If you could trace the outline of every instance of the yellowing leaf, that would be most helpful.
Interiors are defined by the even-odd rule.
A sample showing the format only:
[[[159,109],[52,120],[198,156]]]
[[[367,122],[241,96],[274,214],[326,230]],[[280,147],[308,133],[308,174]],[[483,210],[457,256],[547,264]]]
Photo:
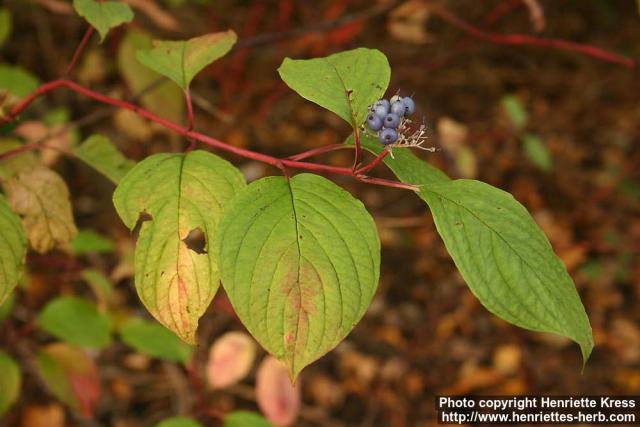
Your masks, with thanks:
[[[227,53],[235,43],[237,39],[235,32],[229,31],[209,34],[187,40],[175,41],[153,41],[153,49],[137,51],[137,59],[146,66],[176,82],[182,89],[187,90],[193,78],[204,68]]]
[[[74,0],[73,5],[77,13],[84,18],[99,32],[101,41],[103,41],[110,29],[131,21],[134,15],[130,7],[126,4],[116,1],[109,1],[99,2],[95,0]]]
[[[44,253],[56,247],[70,242],[75,236],[77,232],[72,213],[68,188],[60,176],[52,170],[39,166],[33,169],[22,171],[16,174],[4,184],[8,199],[14,211],[20,215],[30,243],[33,249],[40,253]]]
[[[136,58],[136,51],[140,49],[146,49],[151,47],[151,36],[146,32],[139,29],[129,29],[119,45],[117,57],[118,68],[132,93],[137,94],[146,90],[140,101],[143,106],[153,112],[172,121],[177,122],[183,119],[185,102],[178,102],[183,96],[182,91],[170,81],[162,81],[162,76],[143,65]],[[152,133],[149,128],[140,132]],[[116,115],[116,125],[120,117]]]
[[[269,421],[278,427],[290,426],[293,425],[297,418],[301,407],[301,388],[299,384],[293,385],[289,380],[287,367],[283,363],[271,356],[267,356],[261,363],[256,374],[256,400],[261,410]]]
[[[17,284],[23,270],[27,246],[27,240],[19,218],[11,209],[4,196],[0,195],[0,299],[1,306],[7,299]]]
[[[141,226],[135,254],[136,273],[135,278],[136,289],[143,303],[155,318],[185,341],[194,344],[198,320],[206,310],[219,285],[218,259],[208,243],[214,238],[219,218],[225,205],[244,184],[244,178],[238,170],[225,160],[205,151],[193,151],[187,154],[157,154],[147,158],[134,167],[122,180],[116,189],[113,198],[116,209],[126,226],[133,230],[139,220],[143,221]]]
[[[379,276],[380,244],[375,223],[361,202],[329,180],[314,174],[300,174],[289,180],[282,177],[269,177],[254,182],[236,196],[228,206],[220,222],[219,234],[220,268],[223,285],[236,312],[251,334],[272,354],[284,362],[293,378],[305,367],[336,346],[363,316],[376,290]]]
[[[245,377],[249,372],[252,366],[255,356],[256,349],[254,341],[248,334],[241,332],[229,332],[216,340],[210,350],[206,370],[207,382],[213,388],[224,388],[233,385]]]

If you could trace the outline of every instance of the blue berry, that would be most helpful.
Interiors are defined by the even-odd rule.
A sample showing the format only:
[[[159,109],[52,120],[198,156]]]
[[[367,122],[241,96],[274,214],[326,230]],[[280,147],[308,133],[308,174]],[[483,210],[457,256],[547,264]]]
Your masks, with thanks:
[[[403,100],[401,99],[403,98],[398,95],[395,95],[390,99],[390,103],[392,106],[395,102]]]
[[[370,130],[374,131],[378,131],[382,128],[383,124],[383,120],[376,114],[374,113],[370,113],[367,117],[366,123]]]
[[[374,107],[380,106],[380,105],[384,106],[388,111],[391,105],[389,101],[385,99],[380,99],[375,103]]]
[[[373,113],[380,117],[380,119],[383,119],[389,112],[389,107],[388,107],[384,105],[375,105],[373,109]]]
[[[400,117],[404,116],[406,111],[406,107],[404,103],[401,101],[397,101],[392,104],[391,103],[391,107],[390,111]]]
[[[391,113],[390,113],[385,116],[383,123],[385,128],[397,128],[400,122],[400,118],[397,114]]]
[[[414,100],[410,97],[404,97],[403,99],[402,97],[402,102],[405,106],[406,107],[405,111],[405,115],[407,116],[412,114],[415,112],[416,106]]]
[[[393,143],[397,141],[398,137],[398,134],[395,129],[388,128],[384,128],[380,133],[379,138],[380,142],[385,145],[388,145]]]

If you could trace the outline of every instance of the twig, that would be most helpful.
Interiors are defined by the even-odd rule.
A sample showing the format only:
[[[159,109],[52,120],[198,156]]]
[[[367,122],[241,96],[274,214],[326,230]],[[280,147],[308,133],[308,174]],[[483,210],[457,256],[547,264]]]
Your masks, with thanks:
[[[159,116],[134,104],[107,96],[94,91],[69,80],[59,79],[41,85],[37,90],[26,97],[6,116],[0,119],[0,126],[12,121],[33,102],[38,98],[50,92],[60,88],[66,88],[99,102],[135,112],[139,115],[179,134],[188,139],[197,141],[216,148],[247,158],[261,162],[280,168],[289,168],[351,176],[360,181],[372,184],[416,191],[418,187],[396,181],[368,177],[355,174],[353,168],[338,167],[322,164],[302,162],[294,160],[282,159],[238,147],[233,146],[209,136],[186,128]]]
[[[451,25],[474,37],[494,43],[506,45],[525,45],[543,47],[575,52],[579,53],[608,62],[618,64],[630,68],[635,68],[635,61],[623,56],[615,54],[593,46],[560,39],[536,37],[523,34],[512,34],[504,35],[486,32],[462,20],[440,5],[433,5],[430,10],[434,14],[438,16]]]
[[[363,175],[374,168],[381,163],[384,159],[389,153],[389,151],[388,147],[384,147],[386,148],[369,164],[361,168],[356,171],[356,174]]]
[[[68,76],[76,65],[94,31],[93,27],[89,26],[77,48],[74,53],[71,61],[66,69],[64,73],[64,77]]]

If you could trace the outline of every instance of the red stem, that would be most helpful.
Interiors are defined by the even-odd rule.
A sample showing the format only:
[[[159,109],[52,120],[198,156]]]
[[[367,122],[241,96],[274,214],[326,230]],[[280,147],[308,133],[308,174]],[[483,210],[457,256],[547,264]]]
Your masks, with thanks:
[[[89,26],[82,39],[75,51],[73,55],[72,59],[64,73],[65,77],[69,75],[77,63],[84,50],[94,31],[94,28],[91,26]]]
[[[189,131],[193,130],[194,126],[194,118],[193,107],[189,88],[188,88],[184,90],[184,91],[186,106],[187,108],[188,126],[187,130]]]
[[[612,53],[596,47],[560,39],[544,38],[520,34],[515,34],[503,35],[486,32],[460,19],[444,8],[439,6],[435,6],[430,10],[451,25],[460,29],[470,35],[477,38],[498,44],[511,45],[528,45],[576,52],[608,62],[619,64],[629,68],[635,68],[635,61],[623,56]]]
[[[95,92],[76,83],[65,79],[60,79],[43,84],[34,92],[29,95],[13,108],[11,112],[4,117],[0,119],[0,125],[11,122],[36,99],[51,91],[64,87],[99,102],[132,111],[145,118],[170,129],[188,139],[197,141],[224,151],[240,156],[265,163],[281,169],[286,168],[291,168],[310,171],[352,176],[361,181],[383,186],[407,189],[415,191],[418,187],[411,185],[389,180],[370,178],[355,174],[352,168],[339,167],[321,164],[304,162],[296,160],[282,159],[230,145],[214,138],[176,124],[136,105]]]
[[[384,159],[389,153],[389,151],[388,147],[385,147],[385,149],[369,164],[361,168],[356,171],[356,174],[361,175],[363,175],[374,168],[381,163]]]
[[[316,148],[300,153],[287,157],[288,160],[294,160],[299,161],[311,157],[333,151],[344,149],[353,149],[354,146],[342,144],[332,144]]]
[[[361,153],[360,132],[354,116],[354,118],[352,121],[353,125],[354,137],[354,141],[355,151],[354,162],[351,170],[355,172],[360,162]]]

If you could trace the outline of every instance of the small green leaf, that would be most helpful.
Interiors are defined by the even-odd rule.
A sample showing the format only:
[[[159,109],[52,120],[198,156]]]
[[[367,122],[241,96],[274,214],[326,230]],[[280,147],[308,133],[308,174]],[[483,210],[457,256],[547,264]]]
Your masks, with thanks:
[[[4,196],[0,194],[0,304],[2,304],[11,295],[19,280],[23,270],[27,248],[27,240],[20,219],[11,209]]]
[[[113,252],[115,248],[114,242],[109,238],[91,229],[84,230],[80,230],[76,236],[75,239],[70,242],[71,251],[76,255],[84,255],[92,253],[96,253],[100,254]]]
[[[544,142],[537,136],[530,134],[526,134],[523,138],[523,146],[525,154],[529,161],[536,166],[544,171],[551,171],[553,164],[550,152]]]
[[[237,40],[235,32],[229,30],[225,32],[213,33],[186,40],[176,41],[153,41],[153,49],[137,51],[137,59],[146,66],[176,82],[183,90],[187,90],[193,78],[207,66],[223,56],[230,50]]]
[[[0,47],[4,44],[10,35],[12,30],[12,18],[11,14],[9,10],[5,8],[0,8]]]
[[[135,162],[125,157],[111,142],[108,137],[102,135],[94,134],[72,151],[76,156],[105,176],[113,182],[117,184],[135,164]]]
[[[77,13],[84,18],[100,33],[100,41],[103,42],[106,36],[111,29],[133,20],[134,14],[129,5],[118,1],[109,1],[99,2],[95,0],[74,0],[73,5]]]
[[[190,418],[184,417],[175,417],[164,420],[156,425],[155,427],[203,427],[200,423]]]
[[[110,344],[111,340],[110,332],[111,322],[108,315],[99,313],[95,304],[81,298],[68,296],[64,296],[55,299],[47,304],[38,317],[38,325],[48,333],[58,338],[79,346],[93,348],[103,348]]]
[[[301,174],[289,180],[282,177],[268,177],[255,182],[237,195],[228,206],[220,222],[218,246],[220,253],[220,267],[223,285],[236,312],[251,334],[271,353],[286,364],[293,379],[301,370],[337,345],[363,316],[377,288],[379,274],[380,244],[373,220],[360,201],[328,180],[317,175]]]
[[[385,163],[401,181],[422,186],[418,194],[430,207],[439,233],[460,272],[472,291],[490,312],[516,325],[530,330],[555,333],[571,338],[580,345],[585,363],[593,347],[593,341],[590,324],[573,282],[562,262],[554,252],[548,240],[523,206],[508,193],[484,183],[473,180],[449,180],[444,173],[421,161],[405,150],[394,150],[395,160],[387,156]],[[375,153],[381,152],[380,144],[374,139],[363,135],[362,146]]]
[[[378,50],[362,48],[338,53],[325,57],[306,60],[293,60],[286,57],[278,71],[283,81],[292,89],[304,98],[317,104],[337,114],[355,128],[363,123],[368,113],[368,107],[383,96],[389,83],[390,77],[390,69],[386,56]]]
[[[232,412],[226,415],[224,419],[224,427],[271,427],[272,425],[262,416],[259,413],[248,411],[241,410]]]
[[[185,343],[174,333],[162,326],[156,323],[137,318],[131,318],[122,325],[119,332],[123,342],[132,347],[139,352],[154,357],[169,361],[187,364],[191,358],[193,352],[193,348]]]
[[[13,358],[3,351],[0,351],[0,417],[16,402],[20,394],[21,382],[21,377],[20,368]]]
[[[182,98],[183,94],[179,87],[139,62],[136,58],[136,52],[141,49],[147,49],[151,47],[152,39],[148,33],[139,29],[130,28],[119,45],[117,59],[118,67],[131,92],[136,93],[145,92],[140,101],[143,106],[153,112],[172,121],[177,122],[183,119],[185,106],[185,102],[175,102]]]
[[[10,204],[14,211],[22,217],[22,222],[32,248],[38,252],[44,253],[54,248],[69,243],[76,235],[77,231],[73,217],[69,196],[69,191],[63,179],[54,171],[40,165],[32,169],[21,171],[13,176],[3,184]]]
[[[6,90],[11,94],[19,98],[23,98],[36,90],[40,83],[38,79],[29,72],[19,66],[15,66],[4,64],[0,64],[0,90]]]
[[[113,292],[113,286],[110,280],[100,271],[93,269],[86,269],[81,272],[81,276],[84,281],[88,283],[95,295],[101,309],[105,308],[111,299]]]
[[[527,125],[528,119],[528,114],[526,110],[517,96],[513,95],[508,95],[503,97],[501,103],[509,118],[513,125],[517,130],[521,130]]]
[[[37,363],[39,374],[49,390],[59,399],[86,417],[92,417],[96,405],[101,395],[100,379],[94,362],[83,349],[75,347],[66,343],[58,342],[46,346],[38,352]]]
[[[136,267],[135,282],[136,288],[143,303],[154,317],[188,343],[194,344],[198,320],[204,313],[216,292],[219,285],[217,258],[209,244],[213,239],[219,218],[225,205],[245,183],[242,174],[228,162],[210,153],[203,151],[193,151],[187,154],[157,154],[144,159],[128,173],[115,190],[113,198],[116,209],[126,226],[133,230],[138,222],[142,221],[136,249],[135,260]],[[195,238],[198,247],[188,245]]]

